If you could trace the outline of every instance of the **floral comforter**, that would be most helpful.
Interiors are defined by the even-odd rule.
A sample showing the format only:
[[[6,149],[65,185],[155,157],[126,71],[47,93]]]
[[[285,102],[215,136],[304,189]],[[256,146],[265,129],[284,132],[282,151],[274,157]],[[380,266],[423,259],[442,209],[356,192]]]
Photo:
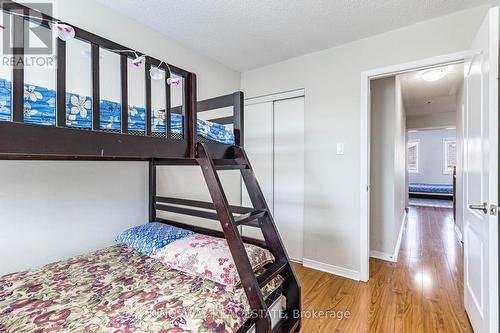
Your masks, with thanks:
[[[39,333],[62,332],[111,332],[115,333],[150,332],[235,332],[248,320],[250,308],[242,288],[228,287],[165,267],[160,261],[141,254],[126,245],[120,244],[89,254],[52,264],[33,270],[0,277],[0,332],[32,332]],[[263,291],[267,296],[278,287],[282,281],[281,277],[268,284]]]

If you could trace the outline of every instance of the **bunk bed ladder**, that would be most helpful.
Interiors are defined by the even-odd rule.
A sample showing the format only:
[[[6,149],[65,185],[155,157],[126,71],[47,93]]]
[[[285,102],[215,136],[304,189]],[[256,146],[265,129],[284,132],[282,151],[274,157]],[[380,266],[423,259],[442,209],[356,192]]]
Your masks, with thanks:
[[[244,149],[239,146],[233,146],[234,159],[215,160],[211,158],[204,144],[198,142],[196,159],[202,170],[204,176],[220,222],[241,279],[242,284],[252,309],[257,315],[255,324],[257,333],[281,332],[285,333],[296,332],[300,331],[300,286],[264,197]],[[244,246],[239,227],[244,226],[260,228],[268,248],[273,254],[276,259],[274,263],[268,266],[263,274],[257,277],[254,273]],[[253,211],[235,217],[223,189],[217,170],[227,170],[229,169],[240,170],[253,206]],[[286,305],[285,315],[274,330],[271,330],[271,321],[269,316],[268,309],[260,289],[279,274],[285,279],[283,287]]]

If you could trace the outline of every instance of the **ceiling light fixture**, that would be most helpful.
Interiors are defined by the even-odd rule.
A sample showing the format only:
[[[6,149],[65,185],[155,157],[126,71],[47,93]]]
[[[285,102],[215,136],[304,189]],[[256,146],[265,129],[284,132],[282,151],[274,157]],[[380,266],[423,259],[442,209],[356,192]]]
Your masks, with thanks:
[[[447,70],[444,68],[440,68],[438,69],[434,69],[426,71],[421,74],[421,79],[425,80],[423,81],[432,82],[437,81],[441,79],[447,75]]]

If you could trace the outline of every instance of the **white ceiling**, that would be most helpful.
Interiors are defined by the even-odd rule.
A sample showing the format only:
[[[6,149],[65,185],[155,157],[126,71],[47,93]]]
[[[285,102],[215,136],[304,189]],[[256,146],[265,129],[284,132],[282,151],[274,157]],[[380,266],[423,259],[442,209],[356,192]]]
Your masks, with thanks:
[[[348,42],[463,9],[491,2],[491,0],[97,0],[108,6],[169,36],[189,48],[214,59],[238,71],[244,71],[312,52],[336,46]]]
[[[400,76],[403,100],[407,116],[415,116],[441,112],[456,112],[457,108],[457,97],[458,89],[461,85],[464,79],[464,73],[463,64],[454,64],[456,65],[445,66],[447,72],[446,76],[439,80],[432,82],[427,82],[420,77],[424,71],[411,72]]]

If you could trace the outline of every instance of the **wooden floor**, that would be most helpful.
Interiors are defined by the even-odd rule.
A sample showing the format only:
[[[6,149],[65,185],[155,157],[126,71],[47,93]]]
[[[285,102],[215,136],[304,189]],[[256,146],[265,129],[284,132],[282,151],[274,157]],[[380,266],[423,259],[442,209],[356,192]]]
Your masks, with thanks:
[[[370,263],[370,279],[368,283],[357,282],[347,279],[305,268],[300,265],[295,265],[302,287],[302,306],[305,311],[311,310],[322,311],[349,312],[349,318],[343,319],[320,318],[322,313],[306,313],[301,332],[384,332],[472,332],[463,304],[463,249],[455,233],[451,209],[423,207],[411,207],[397,263],[372,259]],[[315,314],[316,318],[306,318]]]

